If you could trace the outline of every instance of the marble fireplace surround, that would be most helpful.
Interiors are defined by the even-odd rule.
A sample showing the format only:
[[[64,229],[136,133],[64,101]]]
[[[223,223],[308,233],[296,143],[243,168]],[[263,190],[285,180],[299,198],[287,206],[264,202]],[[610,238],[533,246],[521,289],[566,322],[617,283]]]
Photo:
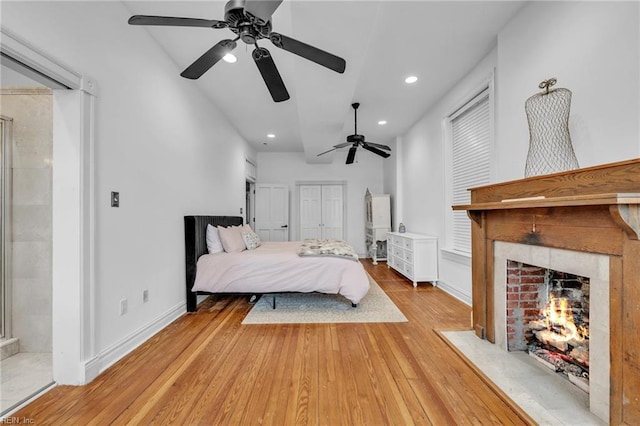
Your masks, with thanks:
[[[527,264],[590,278],[591,287],[589,320],[590,318],[590,379],[589,410],[604,421],[609,419],[609,377],[610,373],[609,340],[610,319],[608,303],[601,303],[609,300],[609,257],[605,255],[506,242],[496,241],[494,245],[494,288],[493,292],[495,312],[494,323],[496,345],[507,352],[506,295],[507,271],[507,260],[519,261]]]

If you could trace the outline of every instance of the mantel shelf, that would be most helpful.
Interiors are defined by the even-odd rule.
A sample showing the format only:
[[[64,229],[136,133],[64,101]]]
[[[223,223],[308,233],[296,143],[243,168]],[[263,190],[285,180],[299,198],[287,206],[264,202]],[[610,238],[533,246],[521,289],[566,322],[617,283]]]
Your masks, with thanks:
[[[556,207],[584,206],[605,205],[640,205],[640,193],[607,193],[605,194],[596,194],[556,197],[552,197],[548,198],[543,196],[537,197],[529,197],[518,199],[510,199],[497,202],[474,203],[467,205],[456,205],[452,206],[453,210],[464,210],[471,211],[494,210],[535,208]]]

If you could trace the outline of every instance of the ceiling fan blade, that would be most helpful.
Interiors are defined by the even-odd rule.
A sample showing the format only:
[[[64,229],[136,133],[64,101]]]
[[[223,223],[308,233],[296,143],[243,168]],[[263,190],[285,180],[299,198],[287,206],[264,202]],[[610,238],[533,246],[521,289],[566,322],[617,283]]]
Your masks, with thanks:
[[[277,69],[272,57],[267,49],[257,47],[252,54],[254,60],[274,101],[277,102],[288,100],[290,97],[282,79]]]
[[[245,12],[249,14],[258,19],[258,24],[263,25],[270,20],[272,15],[282,2],[282,0],[246,0],[244,7]]]
[[[391,151],[391,149],[390,147],[386,145],[369,142],[367,141],[368,142],[363,142],[366,144],[370,146],[371,146],[386,150]]]
[[[320,156],[328,153],[332,151],[336,150],[336,148],[331,148],[333,149],[330,149],[321,153],[317,154],[317,156]]]
[[[335,145],[334,144],[334,148],[339,149],[339,148],[343,148],[349,145],[353,145],[352,144],[351,142],[346,142],[344,143],[339,144]]]
[[[127,21],[131,25],[143,25],[166,26],[200,27],[209,28],[223,28],[227,27],[227,23],[224,21],[200,19],[196,18],[170,17],[162,16],[134,15]]]
[[[356,153],[357,147],[358,146],[352,146],[349,150],[346,161],[346,164],[352,164],[354,161]]]
[[[390,156],[390,154],[372,146],[369,145],[371,144],[366,143],[362,145],[364,149],[386,158]]]
[[[271,32],[270,39],[275,46],[290,52],[340,73],[344,73],[346,67],[346,63],[344,59],[322,50],[307,44],[278,33]]]
[[[191,79],[197,79],[200,77],[214,65],[226,54],[233,50],[236,46],[236,43],[232,40],[227,39],[219,42],[206,52],[182,72],[180,76]]]

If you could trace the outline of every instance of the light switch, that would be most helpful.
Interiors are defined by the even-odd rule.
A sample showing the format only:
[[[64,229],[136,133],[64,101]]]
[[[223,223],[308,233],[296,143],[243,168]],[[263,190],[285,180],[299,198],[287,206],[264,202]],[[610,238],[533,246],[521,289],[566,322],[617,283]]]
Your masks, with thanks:
[[[113,192],[112,190],[111,195],[111,207],[119,207],[119,201],[120,199],[119,192]]]

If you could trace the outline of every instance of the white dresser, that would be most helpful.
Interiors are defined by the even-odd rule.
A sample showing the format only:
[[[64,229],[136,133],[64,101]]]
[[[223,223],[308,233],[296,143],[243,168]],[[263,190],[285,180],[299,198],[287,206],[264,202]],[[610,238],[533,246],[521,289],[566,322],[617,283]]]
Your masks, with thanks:
[[[367,188],[365,196],[365,206],[366,212],[365,229],[366,245],[367,255],[372,258],[374,266],[378,260],[385,260],[387,256],[387,234],[391,229],[390,204],[390,194],[371,194]]]
[[[389,232],[387,239],[387,266],[392,268],[408,278],[413,282],[413,286],[416,287],[418,282],[430,281],[436,287],[438,276],[437,238],[432,236],[412,233],[407,233]]]

